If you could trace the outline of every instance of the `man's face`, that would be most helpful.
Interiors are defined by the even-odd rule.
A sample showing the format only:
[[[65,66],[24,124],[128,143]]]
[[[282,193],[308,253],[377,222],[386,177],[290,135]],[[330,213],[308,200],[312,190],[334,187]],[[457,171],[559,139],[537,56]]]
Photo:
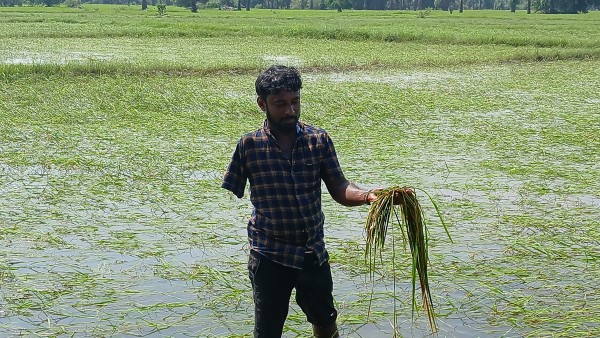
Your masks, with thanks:
[[[266,101],[259,97],[256,101],[260,107],[266,114],[269,126],[270,129],[281,133],[290,133],[295,132],[296,125],[300,116],[300,91],[282,91],[276,94],[269,94],[266,99]]]

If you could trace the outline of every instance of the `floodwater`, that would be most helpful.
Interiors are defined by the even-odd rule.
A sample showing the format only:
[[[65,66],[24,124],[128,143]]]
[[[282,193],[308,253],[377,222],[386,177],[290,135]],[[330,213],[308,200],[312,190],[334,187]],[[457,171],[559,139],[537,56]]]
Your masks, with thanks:
[[[64,64],[74,62],[88,62],[109,61],[117,58],[115,55],[90,52],[73,52],[51,53],[31,52],[29,53],[24,53],[20,55],[8,57],[9,58],[0,59],[0,63],[19,65],[27,65],[60,64]]]
[[[96,200],[90,196],[71,198],[64,196],[53,202],[46,199],[59,189],[53,181],[70,182],[69,176],[90,176],[87,172],[77,170],[69,172],[38,167],[16,168],[3,164],[0,207],[4,212],[5,223],[16,222],[18,236],[2,235],[2,239],[12,250],[3,252],[4,268],[8,264],[10,273],[2,278],[4,303],[0,315],[4,330],[12,335],[21,332],[42,332],[42,327],[69,327],[69,332],[93,332],[100,335],[124,334],[138,336],[227,336],[233,334],[248,334],[252,317],[251,296],[244,268],[246,259],[245,220],[249,213],[248,200],[237,201],[216,189],[209,191],[217,205],[228,206],[209,213],[202,212],[203,205],[193,207],[194,201],[183,200],[184,208],[172,205],[170,200],[154,208],[138,196],[126,201],[111,201],[110,192]],[[336,299],[340,312],[340,330],[349,337],[374,337],[391,336],[394,304],[390,300],[394,284],[388,279],[369,282],[364,274],[357,273],[333,260]],[[453,261],[467,261],[475,255],[480,259],[491,260],[502,256],[507,246],[485,238],[476,230],[460,233],[475,224],[453,221],[451,231],[457,240],[447,248],[436,248],[438,255],[446,255]],[[464,313],[459,310],[439,318],[440,337],[514,337],[509,326],[488,325],[486,310]],[[327,235],[331,255],[347,249],[344,242],[362,240],[361,221],[365,219],[365,208],[346,209],[326,200],[323,205],[328,216]],[[440,189],[437,197],[448,202],[456,199],[469,200],[481,205],[491,205],[500,210],[515,210],[520,196],[510,191],[490,195],[488,191]],[[423,313],[417,315],[415,322],[411,320],[408,277],[404,274],[396,289],[400,333],[406,337],[429,336],[429,330]],[[378,310],[388,313],[372,322],[356,324],[356,307],[364,311],[365,296],[371,293],[384,294]],[[459,290],[446,291],[451,280],[440,284],[439,276],[433,275],[433,292],[441,292],[447,301],[458,302],[467,296]],[[215,171],[191,171],[183,185],[206,181],[218,184],[221,175]],[[564,203],[583,206],[597,204],[599,197],[583,194],[565,198]],[[498,218],[477,216],[476,227],[492,227]],[[491,309],[493,300],[482,299],[477,306]],[[301,320],[302,316],[298,307],[292,303],[291,313]],[[26,308],[13,308],[25,299],[31,299]],[[445,236],[438,226],[434,231],[436,239]],[[73,188],[89,188],[83,180]],[[521,182],[511,181],[504,184],[515,187]],[[284,337],[304,336],[289,332]],[[109,329],[116,322],[120,328]]]
[[[427,94],[413,99],[419,103],[409,107],[424,115],[409,132],[362,139],[338,125],[331,128],[347,175],[367,187],[409,182],[428,191],[439,203],[454,241],[449,242],[426,197],[419,195],[429,221],[431,262],[430,281],[438,318],[439,337],[523,337],[565,329],[563,313],[579,316],[597,313],[598,252],[597,224],[600,201],[597,145],[600,125],[580,122],[556,111],[572,109],[585,118],[597,101],[596,91],[574,90],[568,94],[579,99],[566,102],[559,93],[538,93],[539,82],[511,81],[512,88],[477,89],[482,82],[492,82],[511,72],[508,66],[493,69],[478,68],[469,72],[391,72],[380,77],[378,73],[308,75],[305,79],[325,86],[362,84],[424,90]],[[210,337],[251,336],[253,310],[246,269],[247,250],[245,225],[251,209],[248,197],[238,200],[219,187],[223,169],[207,163],[187,166],[170,162],[166,150],[156,173],[137,166],[155,163],[146,158],[136,164],[111,167],[112,153],[89,156],[109,162],[102,168],[75,166],[15,164],[7,159],[0,166],[0,336],[189,336]],[[323,189],[327,247],[330,252],[340,329],[345,337],[390,337],[395,309],[399,332],[406,337],[422,337],[431,335],[423,312],[411,313],[409,263],[406,253],[400,249],[392,270],[389,252],[382,254],[387,263],[371,281],[363,259],[366,207],[348,208],[335,204]],[[209,155],[201,158],[226,164],[238,138],[215,147],[205,137],[196,146]],[[291,304],[285,337],[305,337],[311,330],[297,305]],[[463,109],[454,98],[452,81],[461,83],[472,105]],[[24,149],[17,136],[0,146],[0,151]],[[482,107],[477,104],[509,94],[518,99]],[[434,106],[420,105],[434,91],[444,99]],[[231,100],[249,99],[233,89],[225,95]],[[138,135],[131,133],[132,142],[152,142]],[[521,98],[540,98],[523,108]],[[586,327],[597,332],[599,325],[591,320]],[[590,131],[588,140],[580,141],[581,131]],[[401,118],[378,116],[393,124]],[[370,297],[374,298],[369,319],[367,315]],[[180,142],[191,142],[188,135],[181,134]],[[167,150],[172,144],[165,141],[159,145]],[[56,145],[46,144],[49,149],[58,152]],[[219,130],[221,144],[226,130]],[[586,336],[581,329],[572,335]],[[368,153],[360,146],[370,144]],[[389,111],[403,109],[400,104]],[[397,235],[393,243],[402,243]]]

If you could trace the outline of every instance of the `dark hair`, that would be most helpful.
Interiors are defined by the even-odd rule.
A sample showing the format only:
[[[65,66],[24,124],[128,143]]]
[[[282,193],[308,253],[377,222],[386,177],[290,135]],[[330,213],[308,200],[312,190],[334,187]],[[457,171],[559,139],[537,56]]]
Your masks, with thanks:
[[[302,82],[300,74],[296,68],[279,65],[273,65],[258,76],[255,83],[256,91],[258,96],[265,100],[269,94],[276,94],[282,91],[296,91],[300,90],[302,86]]]

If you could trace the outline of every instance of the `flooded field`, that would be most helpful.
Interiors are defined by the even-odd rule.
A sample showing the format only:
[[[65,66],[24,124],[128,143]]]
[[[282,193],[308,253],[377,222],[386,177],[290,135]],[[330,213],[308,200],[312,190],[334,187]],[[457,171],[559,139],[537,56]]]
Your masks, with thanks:
[[[600,64],[592,49],[587,57],[551,50],[556,60],[519,59],[536,48],[542,54],[552,47],[509,44],[487,45],[420,42],[355,41],[331,39],[247,36],[242,40],[218,37],[186,37],[187,25],[173,26],[176,37],[151,31],[143,39],[104,25],[107,36],[93,37],[85,30],[88,13],[77,14],[78,30],[70,33],[61,22],[34,21],[35,26],[54,25],[68,37],[45,30],[26,37],[15,25],[29,23],[27,16],[16,17],[3,13],[0,22],[6,37],[0,44],[0,336],[83,337],[251,337],[253,308],[247,270],[246,223],[252,207],[247,196],[239,200],[220,187],[223,173],[240,135],[258,128],[264,119],[255,102],[254,81],[259,69],[273,62],[300,66],[304,79],[302,119],[329,131],[347,178],[366,188],[408,184],[428,191],[439,204],[454,241],[450,243],[425,196],[419,196],[430,222],[430,284],[441,337],[596,337],[600,335],[600,92]],[[392,337],[395,316],[403,337],[424,337],[430,334],[425,313],[411,313],[410,257],[401,247],[400,233],[394,233],[396,261],[389,246],[374,280],[370,280],[364,256],[366,207],[347,208],[334,203],[323,186],[326,242],[330,254],[341,336],[361,338]],[[308,337],[312,331],[299,307],[292,302],[284,337]],[[409,25],[433,25],[435,18],[415,22],[413,13],[403,14]],[[577,40],[575,48],[592,45],[588,40]],[[114,19],[122,23],[132,19],[133,14]]]
[[[219,188],[222,173],[239,135],[258,126],[263,116],[255,109],[251,91],[252,75],[232,78],[172,78],[166,88],[161,77],[127,78],[43,79],[24,92],[5,88],[2,100],[2,163],[0,167],[1,257],[0,331],[7,335],[72,335],[248,336],[251,330],[252,304],[245,268],[246,254],[245,223],[251,209],[248,199],[236,200]],[[434,301],[438,311],[441,337],[512,337],[550,335],[558,329],[581,337],[598,331],[598,261],[599,143],[598,78],[593,62],[559,62],[545,65],[529,64],[527,74],[511,65],[444,70],[331,73],[305,73],[304,120],[324,127],[331,132],[347,176],[366,187],[407,183],[431,192],[440,204],[455,242],[450,244],[432,216],[431,278]],[[393,277],[396,273],[396,307],[403,336],[427,336],[428,328],[423,313],[411,320],[407,255],[401,255],[394,269],[387,263],[373,283],[367,278],[362,227],[367,209],[337,206],[326,194],[323,201],[327,218],[326,237],[332,261],[341,332],[348,337],[377,337],[391,335],[394,303]],[[310,330],[294,303],[286,329],[286,337],[306,336]],[[117,98],[116,93],[135,84],[142,102],[132,107],[129,94]],[[548,82],[545,77],[562,69],[576,70],[579,75]],[[49,97],[77,97],[50,104],[37,99],[44,89]],[[372,291],[374,299],[371,317],[365,317]],[[108,107],[99,92],[114,99]],[[83,79],[84,91],[74,95]],[[232,89],[245,95],[226,95]]]

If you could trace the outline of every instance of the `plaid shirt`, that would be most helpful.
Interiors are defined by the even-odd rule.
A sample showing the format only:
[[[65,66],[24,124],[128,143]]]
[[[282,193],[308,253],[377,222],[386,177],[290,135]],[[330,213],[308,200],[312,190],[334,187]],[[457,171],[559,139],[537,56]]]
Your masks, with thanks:
[[[305,252],[309,250],[315,251],[320,264],[330,258],[325,248],[323,227],[324,223],[324,215],[321,208],[321,180],[327,181],[344,177],[338,161],[332,141],[326,131],[298,122],[297,127],[297,136],[290,159],[286,159],[281,152],[278,143],[264,122],[263,128],[243,136],[238,143],[221,186],[232,192],[239,198],[243,196],[247,179],[250,184],[250,199],[253,206],[252,214],[247,227],[250,247],[272,261],[287,266],[302,269]]]

